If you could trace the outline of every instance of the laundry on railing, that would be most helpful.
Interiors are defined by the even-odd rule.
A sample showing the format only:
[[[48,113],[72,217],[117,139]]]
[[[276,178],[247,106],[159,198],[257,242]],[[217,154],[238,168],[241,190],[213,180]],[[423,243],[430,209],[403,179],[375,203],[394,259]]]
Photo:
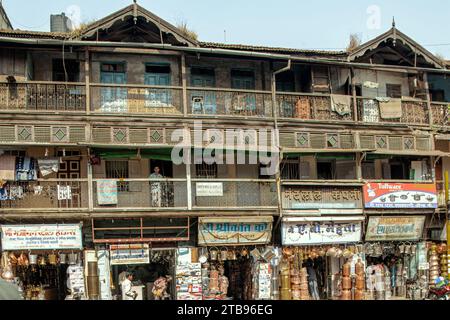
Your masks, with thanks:
[[[379,112],[379,106],[376,100],[372,99],[364,99],[363,102],[363,112],[362,114],[363,118],[363,122],[370,122],[375,123],[379,122],[380,115]]]
[[[16,181],[28,181],[37,180],[36,161],[35,159],[28,157],[19,157],[17,158],[16,169]]]
[[[114,180],[98,180],[97,183],[97,197],[98,205],[114,205],[118,203],[117,188],[117,182]]]
[[[380,117],[384,119],[400,119],[402,116],[402,101],[403,100],[399,99],[384,97],[377,97],[376,99],[379,103],[380,113]]]
[[[337,113],[342,116],[346,115],[351,114],[351,101],[352,97],[347,95],[331,95],[331,109],[332,111]]]
[[[38,159],[38,163],[39,169],[43,177],[44,177],[53,173],[57,173],[59,170],[59,159],[57,158],[48,158],[46,159]]]
[[[14,181],[15,179],[15,171],[16,157],[14,156],[0,156],[0,180],[3,181]]]
[[[58,185],[57,188],[58,199],[59,201],[64,200],[71,200],[72,198],[71,188],[70,186],[66,186]]]

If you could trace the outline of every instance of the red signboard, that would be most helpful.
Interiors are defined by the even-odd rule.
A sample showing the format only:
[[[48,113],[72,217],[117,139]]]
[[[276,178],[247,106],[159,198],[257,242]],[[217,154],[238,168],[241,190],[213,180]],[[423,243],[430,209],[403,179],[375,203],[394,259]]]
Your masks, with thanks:
[[[367,182],[364,187],[364,200],[365,208],[438,208],[438,203],[436,185],[434,184],[423,184],[401,183],[383,183]]]

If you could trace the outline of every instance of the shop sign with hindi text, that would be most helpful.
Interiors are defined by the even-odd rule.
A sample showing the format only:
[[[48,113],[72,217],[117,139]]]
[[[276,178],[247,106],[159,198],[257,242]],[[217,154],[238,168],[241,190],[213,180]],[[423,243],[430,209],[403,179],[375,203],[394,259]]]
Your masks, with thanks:
[[[366,235],[366,241],[417,241],[421,239],[425,222],[425,216],[405,216],[397,217],[389,216],[379,217],[371,216],[369,218]]]
[[[82,235],[81,224],[57,224],[53,225],[1,225],[1,242],[3,250],[65,250],[79,250],[83,248],[82,243]]]
[[[245,217],[241,218],[235,217],[228,217],[226,218],[199,218],[199,234],[198,239],[199,245],[205,246],[216,245],[234,245],[257,244],[265,244],[269,243],[271,239],[272,229],[273,217]]]
[[[146,264],[150,264],[150,252],[148,244],[121,244],[117,245],[110,245],[110,265],[127,265]]]
[[[283,220],[282,229],[282,245],[303,245],[326,244],[336,244],[357,242],[361,241],[362,229],[362,221],[358,220],[338,220],[330,221],[311,218],[310,220],[291,218],[287,218]]]
[[[368,182],[364,187],[364,198],[365,208],[434,208],[438,208],[438,202],[436,186],[435,184],[424,184],[402,183],[382,183]]]

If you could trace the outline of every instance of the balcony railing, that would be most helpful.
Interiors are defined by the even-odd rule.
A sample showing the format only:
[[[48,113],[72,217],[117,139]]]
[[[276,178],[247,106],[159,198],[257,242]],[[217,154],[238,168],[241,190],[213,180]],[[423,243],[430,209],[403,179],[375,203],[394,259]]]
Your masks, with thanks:
[[[188,100],[188,113],[194,115],[218,115],[235,116],[258,117],[272,117],[272,96],[270,92],[264,91],[228,89],[206,88],[198,88],[190,87],[187,92]]]
[[[431,108],[433,123],[433,125],[442,126],[448,126],[449,124],[449,103],[445,103],[433,102],[431,104]]]
[[[387,119],[383,118],[380,108],[380,103],[376,99],[370,98],[357,97],[358,113],[358,120],[367,123],[400,123],[404,124],[427,125],[429,124],[429,115],[427,103],[426,101],[412,100],[402,100],[401,105],[401,113],[398,118],[391,118]]]
[[[8,182],[2,190],[0,199],[0,210],[7,211],[11,209],[16,210],[49,210],[53,211],[72,210],[88,210],[88,183],[86,179],[53,179],[51,180],[44,180],[21,182]]]
[[[276,182],[272,180],[233,179],[192,179],[192,185],[193,207],[198,209],[205,208],[235,209],[250,208],[273,209],[277,207],[277,195]]]
[[[283,118],[292,118],[304,120],[333,121],[353,121],[353,107],[351,102],[347,110],[339,111],[332,111],[331,96],[324,94],[309,94],[289,93],[277,93],[277,103],[279,111],[279,116]]]
[[[0,110],[29,111],[86,111],[86,100],[85,85],[82,83],[69,83],[47,82],[29,82],[25,83],[0,83]]]
[[[187,210],[187,183],[185,179],[107,179],[114,184],[110,188],[105,190],[104,186],[100,185],[102,179],[94,179],[93,195],[94,205],[94,210],[109,210],[120,209],[124,211],[129,210],[155,210],[172,209]]]
[[[112,114],[148,114],[171,115],[183,115],[183,96],[181,87],[171,87],[140,85],[96,84],[91,84],[91,111],[99,113]]]

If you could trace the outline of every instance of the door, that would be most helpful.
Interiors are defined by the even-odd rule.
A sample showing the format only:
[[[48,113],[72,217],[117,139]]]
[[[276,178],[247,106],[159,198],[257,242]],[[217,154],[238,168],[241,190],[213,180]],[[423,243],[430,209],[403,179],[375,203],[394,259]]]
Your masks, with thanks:
[[[72,160],[67,160],[60,162],[57,177],[58,175],[58,179],[68,179],[62,182],[58,182],[62,185],[66,186],[70,186],[71,192],[71,200],[58,200],[58,208],[81,208],[81,183],[77,181],[67,181],[74,179],[81,179],[80,160],[75,158],[79,156],[79,151],[66,151],[66,154],[73,155],[74,159]],[[63,156],[63,152],[58,152],[58,156],[61,157]]]
[[[238,93],[233,102],[233,107],[235,112],[240,113],[251,115],[256,113],[256,95],[251,93]],[[237,71],[234,75],[232,71],[232,89],[249,90],[255,90],[255,80],[253,72],[242,72]],[[247,75],[242,75],[245,73]]]
[[[144,78],[145,85],[156,86],[171,86],[171,70],[169,64],[147,64],[146,67],[146,72]],[[159,89],[147,89],[146,94],[146,107],[168,107],[172,106],[172,97],[170,89],[165,89],[163,88]]]
[[[217,108],[216,96],[215,92],[209,91],[195,91],[191,93],[191,98],[192,114],[216,114]],[[215,76],[212,74],[200,74],[200,72],[196,73],[193,68],[191,75],[191,83],[193,87],[206,87],[211,88],[215,87]]]
[[[102,87],[101,92],[101,108],[102,112],[120,113],[127,112],[127,89],[123,88],[111,87]],[[126,77],[125,68],[124,64],[102,64],[101,69],[101,84],[126,84]]]

